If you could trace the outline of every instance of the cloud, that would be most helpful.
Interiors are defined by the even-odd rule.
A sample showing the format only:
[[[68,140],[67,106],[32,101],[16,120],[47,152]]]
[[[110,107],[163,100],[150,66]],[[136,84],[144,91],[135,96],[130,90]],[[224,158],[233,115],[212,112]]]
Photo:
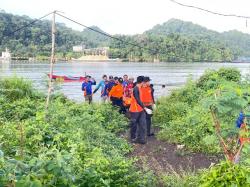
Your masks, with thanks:
[[[210,29],[220,31],[220,32],[235,29],[245,32],[249,32],[249,28],[246,25],[246,20],[237,18],[229,18],[212,15],[198,10],[182,7],[167,0],[105,0],[74,0],[70,1],[48,0],[39,1],[29,0],[0,0],[1,8],[10,13],[21,15],[27,15],[33,18],[37,18],[53,10],[59,10],[64,12],[66,16],[68,16],[88,26],[96,25],[105,31],[112,34],[118,33],[125,34],[130,34],[141,33],[157,24],[160,24],[172,18],[176,18],[202,25]],[[197,6],[211,10],[224,13],[231,13],[248,16],[248,9],[250,2],[242,0],[233,1],[223,0],[217,1],[219,0],[179,0],[180,2]],[[63,19],[57,17],[57,21],[66,23],[66,25],[78,30],[84,29]]]

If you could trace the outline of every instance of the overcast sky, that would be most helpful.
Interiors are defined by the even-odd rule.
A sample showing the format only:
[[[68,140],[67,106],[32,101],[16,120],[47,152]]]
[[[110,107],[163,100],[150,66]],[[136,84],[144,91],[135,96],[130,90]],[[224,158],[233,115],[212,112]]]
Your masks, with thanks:
[[[176,18],[186,21],[192,21],[192,22],[220,32],[235,29],[245,32],[250,33],[250,19],[248,22],[248,27],[246,27],[246,20],[244,19],[228,17],[223,17],[214,15],[190,8],[182,7],[168,0],[73,0],[69,1],[63,0],[0,0],[0,9],[2,9],[9,13],[20,15],[27,15],[33,18],[38,18],[54,10],[59,10],[64,12],[64,15],[76,20],[88,26],[95,25],[99,27],[103,30],[111,34],[134,34],[141,33],[157,24],[161,24],[172,18]],[[239,15],[250,16],[250,0],[175,0],[182,3],[192,5],[226,14],[235,14]],[[57,22],[63,22],[67,25],[78,30],[82,30],[82,28],[61,18],[57,18]]]

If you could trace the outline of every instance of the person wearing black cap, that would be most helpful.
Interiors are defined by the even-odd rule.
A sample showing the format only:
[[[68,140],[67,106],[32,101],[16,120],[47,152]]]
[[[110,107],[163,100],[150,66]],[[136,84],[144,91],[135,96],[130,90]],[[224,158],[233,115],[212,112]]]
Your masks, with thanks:
[[[109,78],[108,82],[105,86],[105,88],[104,88],[107,94],[108,95],[112,88],[115,84],[115,81],[112,75],[110,75]]]
[[[154,90],[150,83],[150,78],[148,77],[144,77],[144,78],[141,90],[142,91],[141,95],[142,101],[145,107],[147,108],[149,112],[146,112],[146,116],[147,132],[147,136],[153,136],[154,134],[155,133],[151,133],[151,127],[152,119],[151,121],[152,116],[153,106],[155,102],[154,99]]]
[[[140,94],[141,96],[141,89],[143,81],[144,76],[138,76],[137,79],[137,83],[133,90],[133,92],[131,98],[131,102],[129,110],[130,112],[130,136],[132,142],[136,143],[145,144],[146,142],[146,124],[145,107],[142,102],[141,99]]]

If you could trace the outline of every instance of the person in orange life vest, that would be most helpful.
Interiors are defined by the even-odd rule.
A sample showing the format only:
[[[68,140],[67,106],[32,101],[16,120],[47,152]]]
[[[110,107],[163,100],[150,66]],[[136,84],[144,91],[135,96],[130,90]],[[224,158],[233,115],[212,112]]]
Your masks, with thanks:
[[[239,140],[240,144],[249,143],[250,143],[250,137],[245,136],[248,135],[248,131],[249,129],[248,124],[244,123],[242,125],[241,123],[240,130],[240,135]]]
[[[155,104],[154,97],[154,92],[153,85],[151,86],[150,82],[150,78],[148,77],[144,77],[144,78],[141,90],[141,100],[146,108],[153,110],[153,105]],[[151,126],[152,122],[151,117],[152,119],[152,114],[150,114],[146,113],[146,117],[147,131],[147,136],[153,136],[154,134],[155,133],[151,133]]]
[[[250,118],[250,116],[248,115],[246,115],[242,112],[244,111],[241,111],[238,118],[237,117],[236,125],[239,129],[240,127],[240,135],[239,140],[240,144],[244,144],[245,142],[249,142],[250,144],[250,139],[249,137],[245,137],[243,136],[248,133],[245,133],[249,130],[248,129],[246,122],[245,123],[246,118]]]
[[[123,87],[124,91],[123,99],[123,103],[125,107],[126,108],[128,109],[130,105],[131,101],[131,96],[134,86],[134,79],[135,78],[131,77],[128,79],[128,83],[127,86]]]
[[[85,102],[88,102],[90,104],[92,101],[92,85],[96,85],[96,81],[88,75],[82,84],[82,91],[84,91]]]
[[[109,92],[109,96],[113,106],[118,106],[120,108],[119,111],[121,113],[125,113],[125,109],[124,109],[122,97],[123,97],[123,89],[122,82],[123,84],[123,80],[120,76],[120,78],[117,79],[119,80],[115,80],[116,85],[112,87],[111,91]]]
[[[136,85],[133,89],[131,104],[129,109],[130,113],[130,137],[132,142],[136,143],[145,144],[146,142],[146,120],[145,107],[141,100],[141,90],[142,84],[144,77],[142,76],[138,76]]]

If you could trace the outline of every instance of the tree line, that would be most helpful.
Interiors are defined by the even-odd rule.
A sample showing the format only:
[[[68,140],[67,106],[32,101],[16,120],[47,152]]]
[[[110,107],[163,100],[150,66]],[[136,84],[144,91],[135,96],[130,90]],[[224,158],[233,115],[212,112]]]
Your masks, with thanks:
[[[191,24],[182,25],[170,22],[172,24],[157,25],[152,29],[141,34],[133,35],[114,35],[122,40],[115,40],[86,29],[82,31],[77,31],[73,30],[62,23],[57,23],[56,46],[57,56],[65,58],[77,57],[81,55],[80,53],[74,53],[72,49],[73,45],[83,45],[87,48],[104,47],[110,47],[109,57],[122,59],[125,61],[156,61],[179,62],[230,61],[236,59],[239,55],[243,54],[242,50],[239,46],[239,42],[235,41],[234,37],[230,34],[227,34],[229,39],[217,39],[213,42],[212,38],[216,38],[216,32],[207,31],[207,35],[205,28],[199,30],[199,26],[194,26]],[[18,16],[10,14],[4,12],[0,12],[0,50],[3,51],[6,47],[10,49],[12,53],[12,56],[38,57],[42,56],[49,57],[51,48],[51,22],[47,20],[38,21],[33,25],[17,32],[13,34],[15,30],[33,21],[34,20],[26,16]],[[92,28],[97,30],[103,32],[100,28],[93,26]],[[234,41],[233,45],[229,45],[230,41]],[[192,33],[192,27],[195,34],[191,35],[190,33]],[[137,44],[132,46],[131,43]],[[245,34],[241,36],[247,37]]]

